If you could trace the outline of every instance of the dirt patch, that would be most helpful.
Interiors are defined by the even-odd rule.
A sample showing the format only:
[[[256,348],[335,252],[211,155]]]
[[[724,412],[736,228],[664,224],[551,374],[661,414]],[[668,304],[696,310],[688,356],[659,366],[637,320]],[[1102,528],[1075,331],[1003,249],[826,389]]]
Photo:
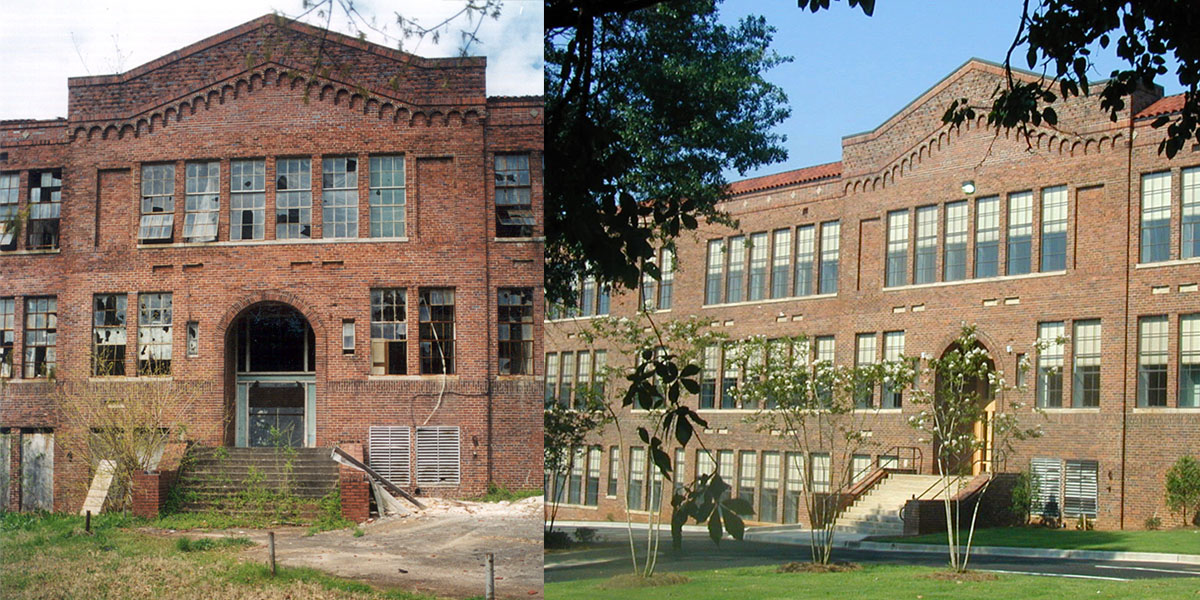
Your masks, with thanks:
[[[618,589],[629,589],[666,586],[688,583],[690,579],[683,575],[676,573],[662,573],[647,577],[631,574],[625,574],[614,576],[597,586],[601,589],[613,590]]]
[[[779,566],[776,571],[779,573],[838,573],[856,571],[861,570],[862,566],[855,563],[839,562],[824,564],[809,562],[790,562]]]
[[[422,497],[427,510],[376,519],[361,525],[363,535],[354,538],[355,529],[329,531],[309,536],[304,528],[284,527],[275,529],[277,562],[282,565],[309,567],[383,588],[396,588],[455,598],[482,596],[484,592],[485,553],[495,554],[495,587],[498,598],[540,598],[543,594],[543,498],[539,496],[515,502],[482,503]],[[267,560],[267,530],[232,529],[203,533],[189,530],[187,537],[246,536],[260,545],[242,552],[243,560],[262,562]]]
[[[921,576],[925,578],[941,581],[969,582],[994,581],[998,579],[997,575],[992,573],[973,571],[960,572],[948,571],[938,571],[927,574]]]

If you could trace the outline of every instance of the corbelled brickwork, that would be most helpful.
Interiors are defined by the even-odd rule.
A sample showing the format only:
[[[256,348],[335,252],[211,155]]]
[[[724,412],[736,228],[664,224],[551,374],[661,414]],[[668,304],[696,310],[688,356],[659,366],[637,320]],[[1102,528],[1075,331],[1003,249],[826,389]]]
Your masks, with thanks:
[[[1180,403],[1180,317],[1200,312],[1200,260],[1181,255],[1181,204],[1183,170],[1200,165],[1200,151],[1190,145],[1171,161],[1156,151],[1164,132],[1150,128],[1151,116],[1138,114],[1162,94],[1139,92],[1115,123],[1099,111],[1094,97],[1057,104],[1058,129],[1038,129],[1025,136],[986,129],[982,118],[958,131],[946,129],[939,119],[954,98],[987,98],[1004,72],[999,67],[973,59],[875,130],[844,138],[842,162],[732,184],[733,197],[721,207],[740,223],[737,230],[708,225],[678,242],[672,306],[653,315],[656,321],[697,316],[735,340],[753,336],[835,336],[835,362],[854,364],[856,334],[876,333],[876,359],[882,358],[885,332],[904,331],[906,356],[941,356],[964,323],[978,324],[980,340],[998,368],[1013,377],[1020,354],[1034,359],[1039,322],[1062,322],[1068,337],[1077,321],[1099,319],[1101,326],[1099,406],[1072,408],[1072,342],[1065,344],[1062,406],[1035,415],[1035,373],[1027,375],[1028,392],[1010,397],[1027,404],[1020,414],[1023,425],[1041,425],[1044,437],[1019,443],[1005,470],[1030,469],[1031,458],[1096,461],[1098,528],[1139,528],[1153,514],[1174,522],[1164,503],[1164,473],[1179,456],[1200,454],[1200,413]],[[765,300],[728,303],[705,303],[707,241],[791,228],[785,297],[771,299],[771,251],[767,255]],[[836,294],[792,294],[798,227],[833,222],[841,224]],[[701,410],[710,427],[703,435],[707,449],[735,451],[735,473],[743,451],[756,453],[755,503],[762,497],[762,452],[793,452],[785,438],[747,422],[754,410]],[[1168,318],[1166,407],[1138,407],[1138,318],[1161,315]],[[1167,261],[1140,261],[1141,175],[1170,171],[1170,254]],[[623,411],[625,438],[620,441],[611,425],[593,442],[603,448],[596,506],[575,505],[560,510],[557,518],[624,518],[627,473],[622,472],[616,496],[607,496],[610,446],[623,445],[621,469],[626,469],[634,424],[645,422],[644,414]],[[866,418],[872,460],[898,446],[923,450],[923,472],[931,472],[934,448],[907,424],[918,409],[905,402],[900,409],[872,411]],[[1040,268],[1043,191],[1066,188],[1065,268]],[[1030,274],[1008,275],[1009,198],[1027,191],[1032,193]],[[977,200],[999,197],[997,276],[976,277]],[[948,282],[944,276],[948,203],[966,200],[965,279]],[[918,207],[937,206],[933,283],[915,285],[913,279]],[[903,285],[884,286],[889,213],[903,209],[909,215]],[[589,349],[576,333],[589,327],[587,317],[550,322],[545,343],[549,353]],[[638,304],[634,294],[612,298],[612,316],[632,316]],[[686,454],[686,479],[694,478],[697,461],[694,444]],[[610,351],[609,365],[630,364]],[[975,193],[964,195],[962,182],[974,181]]]
[[[58,379],[86,378],[93,337],[93,294],[114,293],[128,297],[125,373],[137,373],[138,293],[171,292],[173,301],[172,379],[203,382],[186,435],[204,445],[234,445],[237,441],[234,324],[247,309],[267,303],[284,304],[299,312],[313,329],[315,398],[315,446],[362,443],[366,456],[369,426],[458,426],[461,446],[461,485],[423,487],[421,494],[467,495],[482,492],[491,483],[511,487],[535,486],[541,466],[539,389],[534,373],[501,376],[498,358],[498,288],[531,288],[534,296],[533,351],[541,355],[543,229],[540,217],[530,238],[496,238],[495,155],[527,155],[533,215],[542,213],[542,98],[486,97],[483,58],[425,59],[330,33],[321,47],[340,68],[321,78],[302,68],[324,31],[267,16],[187,47],[122,75],[71,78],[69,117],[62,121],[5,121],[0,128],[1,173],[17,176],[21,211],[29,205],[31,170],[62,170],[61,248],[30,250],[21,239],[14,251],[0,251],[0,296],[15,299],[14,375],[0,390],[0,427],[13,432],[58,427],[47,380],[23,378],[25,299],[49,295],[57,298],[57,370]],[[421,376],[418,337],[418,290],[428,288],[454,289],[454,374]],[[406,375],[372,375],[371,289],[406,288],[407,350]],[[277,162],[286,158],[312,159],[311,240],[276,240]],[[403,154],[407,228],[403,236],[371,240],[370,158]],[[359,168],[356,239],[324,240],[322,157],[355,158]],[[231,160],[261,159],[265,166],[265,227],[262,241],[237,241],[231,237]],[[184,243],[186,171],[193,160],[218,163],[220,207],[216,242]],[[143,165],[174,164],[174,242],[151,245],[138,241]],[[67,481],[87,479],[87,458],[55,454],[55,509],[76,511],[82,495]],[[198,351],[190,354],[185,343],[185,323],[199,323]],[[343,323],[354,320],[353,347],[343,351]]]

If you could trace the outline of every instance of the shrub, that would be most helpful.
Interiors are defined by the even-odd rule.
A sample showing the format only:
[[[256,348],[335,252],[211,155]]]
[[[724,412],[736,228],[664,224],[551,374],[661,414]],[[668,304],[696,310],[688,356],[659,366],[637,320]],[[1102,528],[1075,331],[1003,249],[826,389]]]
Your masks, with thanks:
[[[1036,477],[1031,471],[1026,470],[1018,473],[1011,492],[1011,512],[1018,522],[1023,525],[1028,523],[1036,495],[1037,484]]]
[[[1158,530],[1162,528],[1162,522],[1161,518],[1156,515],[1149,517],[1144,521],[1144,525],[1145,529],[1150,530]]]
[[[566,549],[570,547],[572,542],[570,537],[566,532],[546,530],[544,533],[544,549]]]
[[[596,541],[597,530],[593,528],[583,527],[577,527],[574,533],[574,536],[577,541],[582,544],[589,544]]]
[[[1179,458],[1166,475],[1166,497],[1168,507],[1174,512],[1180,513],[1186,526],[1196,519],[1197,512],[1200,508],[1200,464],[1192,456],[1184,456]]]

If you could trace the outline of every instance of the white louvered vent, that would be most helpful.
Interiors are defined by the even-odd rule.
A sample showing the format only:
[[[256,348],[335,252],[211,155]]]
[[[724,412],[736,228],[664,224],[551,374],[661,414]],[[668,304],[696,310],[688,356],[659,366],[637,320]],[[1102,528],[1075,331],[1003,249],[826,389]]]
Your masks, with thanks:
[[[1058,459],[1046,458],[1032,458],[1031,463],[1031,469],[1036,485],[1032,514],[1057,517],[1061,515],[1062,507],[1060,500],[1062,461]]]
[[[1093,517],[1097,516],[1097,480],[1098,462],[1093,460],[1067,460],[1064,493],[1064,516],[1077,517],[1081,515]]]
[[[373,426],[369,428],[368,465],[394,484],[402,486],[411,485],[411,431],[409,427],[399,426]]]
[[[418,486],[458,486],[460,482],[460,454],[459,427],[442,426],[416,427],[416,478]]]

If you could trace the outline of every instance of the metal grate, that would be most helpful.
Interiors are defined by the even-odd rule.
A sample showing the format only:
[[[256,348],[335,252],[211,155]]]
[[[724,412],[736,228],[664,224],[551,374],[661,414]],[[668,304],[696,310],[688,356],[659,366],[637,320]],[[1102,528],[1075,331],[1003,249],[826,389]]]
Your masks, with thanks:
[[[1057,517],[1061,515],[1060,492],[1061,488],[1062,464],[1061,460],[1048,458],[1032,458],[1031,463],[1031,470],[1036,482],[1032,514],[1046,516]]]
[[[1097,478],[1098,462],[1093,460],[1066,460],[1063,512],[1065,516],[1074,517],[1082,515],[1092,517],[1097,516],[1097,507],[1098,485]]]
[[[411,431],[409,427],[399,426],[373,426],[369,428],[368,465],[394,484],[404,486],[411,485]]]
[[[456,486],[460,484],[460,454],[459,427],[441,426],[417,427],[416,436],[417,484],[423,486]]]

